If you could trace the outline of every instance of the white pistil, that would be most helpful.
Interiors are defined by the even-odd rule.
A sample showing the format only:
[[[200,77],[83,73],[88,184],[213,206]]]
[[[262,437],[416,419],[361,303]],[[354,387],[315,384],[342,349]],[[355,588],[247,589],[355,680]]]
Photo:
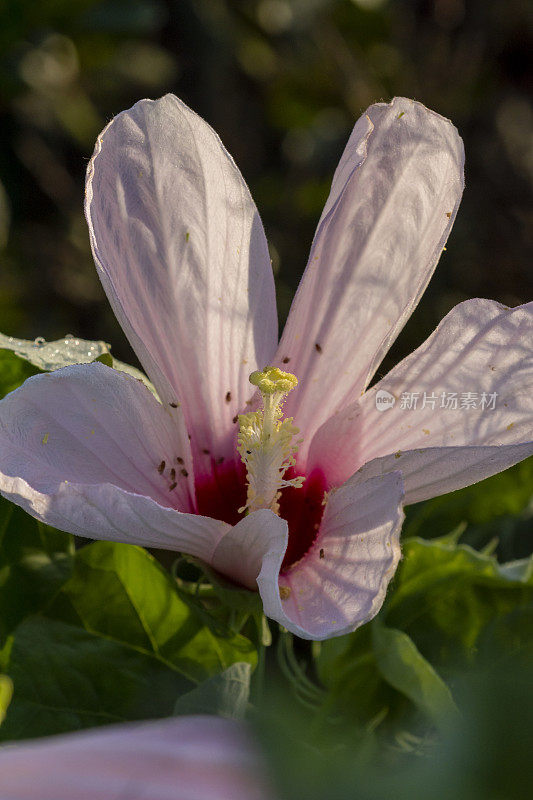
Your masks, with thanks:
[[[284,478],[287,469],[295,465],[295,457],[299,442],[293,439],[300,430],[294,426],[292,418],[282,419],[281,405],[289,391],[296,387],[298,382],[295,376],[274,367],[266,367],[265,370],[253,372],[250,376],[250,382],[260,390],[263,403],[263,410],[239,415],[239,430],[237,448],[247,469],[247,503],[239,512],[254,511],[263,508],[272,510],[275,514],[279,512],[279,500],[282,489],[289,486],[300,489],[305,478],[299,477],[288,480]]]

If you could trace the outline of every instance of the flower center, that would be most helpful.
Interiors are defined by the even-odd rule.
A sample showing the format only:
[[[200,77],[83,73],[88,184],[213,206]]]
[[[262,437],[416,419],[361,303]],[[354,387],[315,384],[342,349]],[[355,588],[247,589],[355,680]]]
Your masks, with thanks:
[[[305,477],[296,473],[295,457],[300,441],[296,436],[299,432],[291,418],[282,419],[282,405],[287,395],[298,383],[296,376],[273,367],[268,367],[252,374],[249,381],[261,391],[263,409],[239,415],[239,431],[237,437],[237,448],[243,463],[228,461],[221,463],[214,460],[210,473],[196,479],[197,513],[235,525],[241,519],[243,513],[263,508],[270,509],[287,521],[289,530],[288,545],[281,571],[286,571],[304,556],[316,539],[324,510],[324,499],[328,486],[322,470],[315,470]]]
[[[261,394],[264,409],[239,415],[239,432],[237,442],[237,449],[246,468],[247,492],[246,505],[239,512],[269,509],[278,515],[281,490],[287,487],[301,488],[305,479],[301,476],[288,479],[284,476],[287,470],[295,465],[295,456],[299,443],[294,437],[300,430],[294,426],[292,418],[282,419],[282,405],[287,394],[298,385],[297,377],[276,367],[267,367],[262,371],[255,371],[249,376],[250,383],[258,388]]]

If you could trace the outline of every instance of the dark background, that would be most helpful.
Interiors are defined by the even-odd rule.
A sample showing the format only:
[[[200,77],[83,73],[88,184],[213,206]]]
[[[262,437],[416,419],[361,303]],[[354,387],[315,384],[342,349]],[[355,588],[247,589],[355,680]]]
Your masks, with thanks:
[[[0,17],[0,331],[21,337],[57,338],[68,333],[110,341],[116,357],[135,360],[105,300],[93,267],[82,209],[84,171],[98,133],[112,116],[143,97],[156,97],[174,91],[213,125],[234,157],[249,184],[265,224],[278,284],[280,319],[284,319],[305,263],[312,236],[337,162],[354,121],[370,103],[401,94],[417,99],[453,120],[466,142],[467,190],[448,247],[423,302],[397,344],[392,356],[401,357],[422,341],[453,304],[477,295],[515,305],[533,298],[532,248],[533,114],[531,99],[532,4],[517,0],[152,0],[7,0]]]

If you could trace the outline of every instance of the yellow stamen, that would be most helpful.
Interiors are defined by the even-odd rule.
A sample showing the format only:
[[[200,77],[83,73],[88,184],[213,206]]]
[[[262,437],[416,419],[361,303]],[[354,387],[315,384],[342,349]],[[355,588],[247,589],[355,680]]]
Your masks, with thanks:
[[[262,508],[271,509],[275,514],[279,512],[279,500],[282,489],[289,486],[300,488],[304,480],[303,476],[288,480],[284,478],[286,470],[295,464],[295,456],[299,442],[293,439],[300,430],[294,426],[292,418],[282,419],[281,406],[288,392],[295,388],[299,382],[295,376],[276,367],[267,367],[262,371],[255,371],[250,376],[249,381],[261,391],[264,410],[239,415],[239,430],[237,448],[246,467],[248,488],[246,506],[238,511],[254,511]]]
[[[262,371],[253,371],[249,377],[250,383],[258,387],[262,395],[272,395],[276,393],[287,394],[298,385],[298,380],[293,374],[283,371],[276,367],[267,367]]]

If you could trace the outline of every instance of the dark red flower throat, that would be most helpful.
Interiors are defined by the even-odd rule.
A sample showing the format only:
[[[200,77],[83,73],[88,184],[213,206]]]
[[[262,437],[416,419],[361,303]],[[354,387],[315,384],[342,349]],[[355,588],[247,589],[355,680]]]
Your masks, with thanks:
[[[327,486],[325,477],[321,470],[314,470],[305,480],[302,488],[289,487],[282,490],[280,501],[280,516],[288,522],[289,532],[288,546],[282,566],[282,573],[304,556],[316,539],[324,509],[323,501]],[[246,472],[243,465],[235,464],[215,465],[213,473],[196,480],[196,490],[197,510],[199,514],[222,520],[234,526],[243,517],[237,510],[246,505]],[[300,474],[292,469],[287,471],[286,477],[290,479]]]

